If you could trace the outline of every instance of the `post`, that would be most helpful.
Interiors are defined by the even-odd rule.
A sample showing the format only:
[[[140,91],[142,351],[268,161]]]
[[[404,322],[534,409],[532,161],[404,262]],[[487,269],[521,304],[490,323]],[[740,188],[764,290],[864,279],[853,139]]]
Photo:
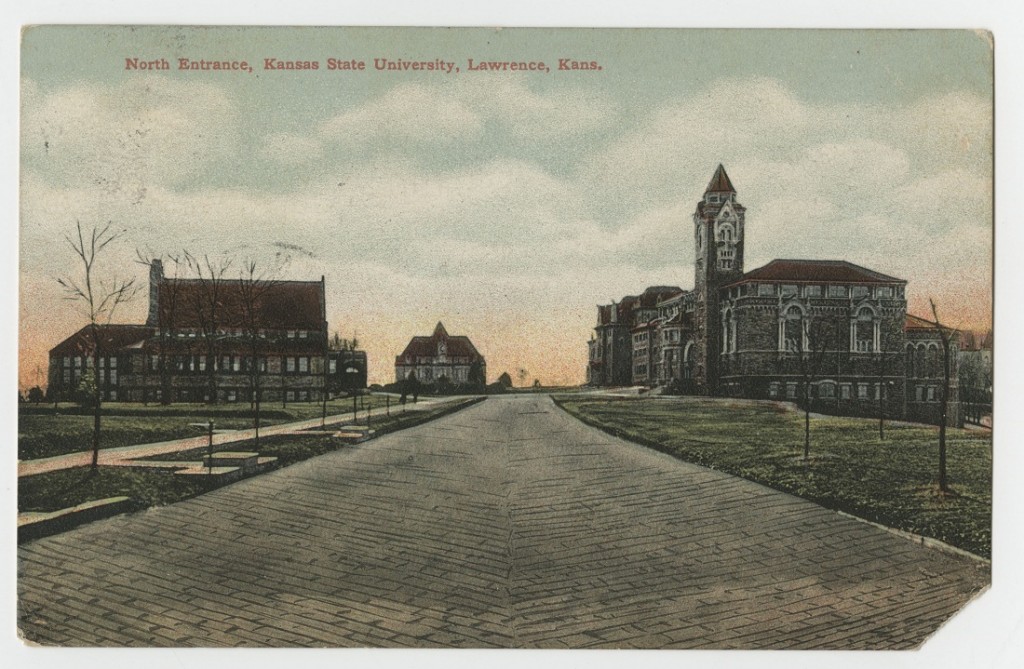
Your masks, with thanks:
[[[213,419],[209,419],[208,424],[208,475],[212,475],[213,459],[213,439],[214,423]]]
[[[352,398],[352,403],[353,405],[352,409],[353,415],[353,424],[356,424],[358,422],[357,411],[357,399],[355,393],[353,393]]]

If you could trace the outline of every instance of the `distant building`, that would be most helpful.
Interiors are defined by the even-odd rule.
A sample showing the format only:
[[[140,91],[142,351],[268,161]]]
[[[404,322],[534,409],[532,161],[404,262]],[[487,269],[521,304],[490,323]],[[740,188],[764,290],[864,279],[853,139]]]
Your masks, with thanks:
[[[907,315],[906,281],[840,260],[776,260],[744,274],[745,208],[736,201],[736,191],[723,167],[719,164],[692,217],[695,248],[695,288],[690,291],[660,285],[597,308],[597,322],[588,345],[587,383],[600,386],[634,385],[674,387],[685,393],[738,397],[797,400],[807,367],[800,368],[814,349],[818,351],[811,390],[812,404],[820,410],[853,415],[877,415],[880,402],[888,416],[935,422],[939,414],[941,362],[937,363],[943,334],[952,332],[927,320]],[[958,333],[954,337],[949,422],[958,423],[957,365]]]
[[[331,394],[367,388],[368,364],[366,352],[360,350],[343,349],[328,351],[328,389]]]
[[[443,378],[454,384],[484,384],[486,377],[486,362],[467,336],[450,336],[442,324],[438,322],[432,335],[413,337],[402,353],[395,359],[395,378],[397,383],[414,376],[420,383],[433,384]]]
[[[259,390],[262,401],[315,401],[322,398],[325,380],[325,362],[334,361],[335,373],[327,372],[328,379],[337,379],[339,362],[345,370],[358,367],[360,371],[345,378],[345,383],[365,383],[366,367],[364,352],[347,352],[347,357],[328,353],[325,290],[325,281],[283,281],[272,284],[257,300],[245,300],[242,280],[177,279],[165,277],[159,260],[151,264],[149,316],[145,325],[101,325],[98,378],[105,401],[249,402],[254,394],[254,365],[259,365]],[[49,388],[55,397],[70,398],[89,365],[92,341],[88,325],[50,350]],[[253,317],[244,318],[246,304],[251,302]]]

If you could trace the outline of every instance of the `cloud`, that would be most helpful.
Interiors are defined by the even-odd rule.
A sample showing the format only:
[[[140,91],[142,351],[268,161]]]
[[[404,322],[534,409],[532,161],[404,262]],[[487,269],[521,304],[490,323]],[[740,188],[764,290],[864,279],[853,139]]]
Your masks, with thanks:
[[[292,133],[274,133],[265,138],[259,152],[261,157],[285,165],[302,165],[321,160],[323,156],[323,150],[322,143],[315,138]]]
[[[44,94],[31,80],[24,84],[21,135],[23,165],[35,168],[53,182],[73,186],[89,186],[110,194],[128,192],[134,197],[143,197],[148,186],[181,183],[238,150],[239,138],[237,127],[238,111],[232,99],[217,85],[153,75],[133,78],[116,85],[79,84]]]
[[[466,140],[480,135],[483,125],[481,117],[460,101],[432,87],[420,84],[402,84],[391,89],[379,97],[354,109],[343,112],[323,122],[320,126],[320,132],[325,138],[342,143],[370,143],[384,138],[425,143],[445,143],[457,140]]]
[[[436,145],[457,142],[475,142],[487,139],[501,140],[487,134],[489,129],[496,130],[515,140],[535,142],[544,141],[564,142],[609,126],[617,117],[617,109],[608,96],[596,91],[569,87],[541,93],[531,88],[526,77],[492,76],[461,77],[455,84],[402,84],[352,109],[344,111],[322,123],[318,131],[328,140],[343,144],[368,144],[376,142],[411,142]]]

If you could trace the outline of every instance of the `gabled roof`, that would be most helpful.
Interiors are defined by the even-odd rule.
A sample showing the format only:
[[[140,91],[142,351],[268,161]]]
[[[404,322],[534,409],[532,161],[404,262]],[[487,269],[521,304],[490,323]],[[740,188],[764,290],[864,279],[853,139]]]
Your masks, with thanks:
[[[109,355],[124,349],[141,347],[146,340],[153,336],[156,332],[155,328],[143,325],[110,324],[112,325],[98,325],[100,348],[103,355]],[[92,333],[88,324],[50,350],[50,356],[77,356],[90,354],[93,346]]]
[[[737,193],[731,182],[721,162],[716,169],[704,193],[713,192],[720,192]]]
[[[933,331],[940,328],[947,331],[958,332],[955,328],[939,324],[935,322],[908,313],[906,316],[904,330],[928,330]]]
[[[776,259],[761,267],[746,273],[739,279],[728,285],[757,281],[827,282],[842,283],[899,283],[906,284],[905,280],[882,274],[846,261],[834,260],[808,260]]]
[[[221,280],[217,286],[204,279],[165,279],[159,283],[158,294],[159,312],[164,323],[173,328],[203,328],[203,314],[210,314],[210,304],[216,292],[216,319],[218,328],[243,328],[244,286],[241,280]],[[283,281],[268,288],[257,305],[258,320],[262,328],[270,329],[319,330],[324,327],[325,300],[323,283],[319,281]]]
[[[438,346],[441,341],[446,342],[446,357],[466,357],[475,360],[483,361],[483,358],[467,336],[452,336],[448,334],[442,323],[438,322],[432,335],[428,336],[417,336],[412,338],[402,353],[396,358],[396,362],[408,361],[420,357],[436,357],[438,353]]]

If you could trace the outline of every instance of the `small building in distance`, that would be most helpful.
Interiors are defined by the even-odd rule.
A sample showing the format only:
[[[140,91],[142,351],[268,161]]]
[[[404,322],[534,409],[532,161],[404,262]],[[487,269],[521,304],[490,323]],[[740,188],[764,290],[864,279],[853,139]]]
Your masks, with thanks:
[[[450,336],[442,323],[438,322],[433,333],[429,336],[417,336],[412,338],[402,353],[395,359],[395,380],[399,383],[407,379],[414,378],[423,384],[434,385],[445,380],[454,385],[464,385],[483,386],[486,379],[486,364],[484,358],[466,336]]]

